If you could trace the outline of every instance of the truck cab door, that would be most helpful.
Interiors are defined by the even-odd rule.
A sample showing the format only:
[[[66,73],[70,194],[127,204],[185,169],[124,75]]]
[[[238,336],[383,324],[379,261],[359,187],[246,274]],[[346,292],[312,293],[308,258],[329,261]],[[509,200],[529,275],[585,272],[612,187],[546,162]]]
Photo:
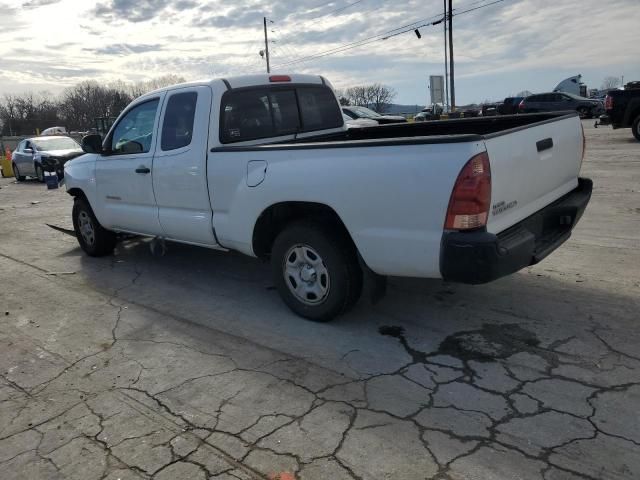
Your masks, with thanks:
[[[99,220],[105,227],[115,230],[150,235],[161,235],[162,231],[158,217],[158,211],[153,190],[152,176],[153,156],[155,152],[160,110],[165,94],[162,93],[156,96],[144,99],[129,107],[120,117],[106,138],[103,153],[99,155],[96,161],[97,204],[95,210]]]
[[[211,205],[207,180],[207,153],[209,125],[212,102],[212,89],[207,86],[194,86],[168,91],[160,119],[160,133],[153,163],[153,186],[159,214],[159,218],[164,234],[168,238],[208,246],[217,246],[213,229]]]

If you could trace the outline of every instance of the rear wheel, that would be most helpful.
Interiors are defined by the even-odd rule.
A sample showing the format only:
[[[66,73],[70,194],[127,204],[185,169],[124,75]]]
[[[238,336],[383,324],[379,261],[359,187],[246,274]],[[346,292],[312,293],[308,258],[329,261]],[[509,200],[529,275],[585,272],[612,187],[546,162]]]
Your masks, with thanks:
[[[272,272],[276,286],[285,303],[298,315],[314,321],[327,322],[350,309],[359,298],[362,291],[362,271],[357,260],[357,253],[355,247],[345,234],[331,224],[314,223],[305,221],[292,224],[284,229],[275,240],[272,251]]]
[[[14,175],[17,181],[24,181],[26,177],[22,175],[21,174],[16,164],[15,163],[11,165],[14,172]]]
[[[639,141],[640,141],[640,115],[638,115],[634,121],[632,125],[632,131],[635,138]]]
[[[44,183],[45,180],[44,175],[44,171],[41,165],[37,164],[36,163],[34,167],[37,179],[40,183]]]
[[[102,227],[95,216],[88,202],[83,198],[77,197],[74,202],[72,216],[75,233],[81,248],[90,256],[98,257],[112,254],[117,242],[117,238],[115,233]]]

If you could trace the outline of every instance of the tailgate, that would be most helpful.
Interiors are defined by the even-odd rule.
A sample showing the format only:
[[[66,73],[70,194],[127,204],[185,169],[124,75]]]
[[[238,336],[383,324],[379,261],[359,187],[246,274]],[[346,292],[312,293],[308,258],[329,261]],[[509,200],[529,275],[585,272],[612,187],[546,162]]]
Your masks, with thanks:
[[[542,122],[521,128],[486,136],[485,144],[489,156],[492,176],[491,207],[487,224],[487,231],[491,233],[499,233],[519,222],[576,188],[582,159],[583,139],[580,119],[576,114]]]

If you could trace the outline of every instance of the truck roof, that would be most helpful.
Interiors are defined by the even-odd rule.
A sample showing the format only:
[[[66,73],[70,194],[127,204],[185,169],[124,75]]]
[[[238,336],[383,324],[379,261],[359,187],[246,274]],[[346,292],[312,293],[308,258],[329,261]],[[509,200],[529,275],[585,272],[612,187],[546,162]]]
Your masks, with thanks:
[[[255,75],[232,76],[228,77],[187,82],[173,85],[154,90],[143,95],[142,97],[179,88],[194,86],[217,86],[222,83],[231,88],[240,88],[254,86],[291,83],[294,84],[326,84],[331,87],[331,84],[319,75],[297,74],[253,74]]]

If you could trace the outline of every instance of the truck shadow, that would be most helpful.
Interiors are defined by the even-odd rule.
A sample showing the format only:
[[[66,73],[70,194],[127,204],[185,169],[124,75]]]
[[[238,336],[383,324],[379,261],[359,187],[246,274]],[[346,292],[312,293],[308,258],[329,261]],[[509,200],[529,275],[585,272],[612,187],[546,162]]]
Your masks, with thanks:
[[[577,276],[560,277],[548,274],[538,267],[486,285],[475,286],[448,284],[439,280],[390,279],[387,296],[373,306],[365,295],[353,311],[327,324],[314,323],[298,317],[288,310],[273,287],[269,265],[259,260],[243,256],[170,243],[166,256],[158,257],[151,254],[148,240],[132,239],[121,243],[113,257],[94,259],[82,255],[83,274],[88,282],[101,291],[110,292],[118,300],[152,308],[166,327],[182,331],[185,322],[246,339],[268,348],[299,358],[306,359],[337,372],[356,377],[395,371],[411,360],[406,346],[426,356],[441,353],[442,343],[459,333],[472,331],[495,332],[482,340],[490,342],[500,324],[515,334],[501,337],[502,349],[512,349],[513,345],[504,345],[510,338],[525,351],[529,347],[542,348],[564,338],[583,335],[594,329],[632,328],[640,306],[638,298],[606,290]],[[388,328],[403,335],[403,343],[390,337]],[[549,269],[553,261],[551,256],[543,265]],[[534,335],[535,340],[525,341],[528,334]],[[455,349],[449,349],[449,355],[455,356]]]

